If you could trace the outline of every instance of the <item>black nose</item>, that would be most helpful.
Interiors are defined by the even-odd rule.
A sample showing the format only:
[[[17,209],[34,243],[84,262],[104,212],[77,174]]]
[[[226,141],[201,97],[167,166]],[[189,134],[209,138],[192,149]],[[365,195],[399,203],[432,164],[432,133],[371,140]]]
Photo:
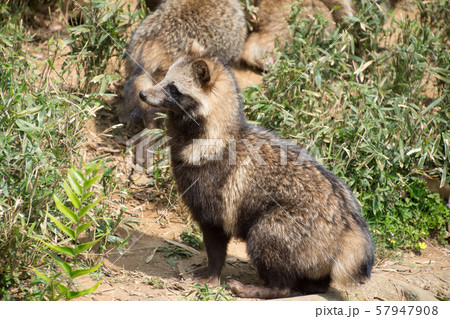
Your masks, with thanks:
[[[145,102],[147,98],[147,94],[142,91],[140,91],[139,94],[140,99]]]

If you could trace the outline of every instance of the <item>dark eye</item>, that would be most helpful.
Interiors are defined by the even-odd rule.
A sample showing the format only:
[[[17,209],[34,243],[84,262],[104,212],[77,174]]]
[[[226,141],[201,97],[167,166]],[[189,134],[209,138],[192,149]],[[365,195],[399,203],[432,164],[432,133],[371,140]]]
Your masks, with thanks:
[[[181,94],[176,86],[172,83],[171,83],[167,85],[167,90],[170,96],[175,100],[181,95]]]

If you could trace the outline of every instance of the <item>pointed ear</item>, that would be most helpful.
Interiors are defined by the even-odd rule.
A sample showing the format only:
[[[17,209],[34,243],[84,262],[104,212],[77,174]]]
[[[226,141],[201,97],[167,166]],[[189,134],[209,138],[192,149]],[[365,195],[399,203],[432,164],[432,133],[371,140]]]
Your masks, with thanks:
[[[194,74],[194,75],[199,82],[202,87],[203,87],[207,86],[211,79],[210,72],[208,65],[204,60],[200,59],[193,62],[192,66]]]

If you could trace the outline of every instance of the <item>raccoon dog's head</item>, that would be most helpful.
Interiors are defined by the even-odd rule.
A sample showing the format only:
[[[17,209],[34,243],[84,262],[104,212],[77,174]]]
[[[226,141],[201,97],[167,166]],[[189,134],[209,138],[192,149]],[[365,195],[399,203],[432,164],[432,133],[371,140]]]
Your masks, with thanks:
[[[230,70],[217,59],[200,54],[196,52],[179,59],[170,67],[164,79],[159,83],[150,88],[139,93],[140,99],[151,106],[163,108],[168,112],[168,116],[178,120],[191,121],[196,124],[201,123],[205,126],[204,131],[207,136],[213,138],[223,137],[223,128],[231,122],[235,122],[241,115],[241,110],[239,98],[239,90],[233,75]]]
[[[162,81],[151,88],[146,90],[140,91],[139,96],[141,100],[154,107],[161,107],[174,113],[184,112],[193,115],[199,111],[202,100],[206,98],[206,92],[211,84],[210,66],[206,60],[202,59],[191,60],[181,59],[170,67],[165,77]]]

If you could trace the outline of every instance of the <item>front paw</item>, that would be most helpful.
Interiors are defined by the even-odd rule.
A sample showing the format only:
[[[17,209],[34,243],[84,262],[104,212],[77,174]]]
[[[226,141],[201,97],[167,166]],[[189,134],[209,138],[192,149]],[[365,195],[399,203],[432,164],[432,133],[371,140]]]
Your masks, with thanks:
[[[194,280],[195,281],[200,284],[202,285],[206,284],[209,286],[218,286],[219,284],[219,278],[216,276],[202,276],[198,277],[195,277]]]

